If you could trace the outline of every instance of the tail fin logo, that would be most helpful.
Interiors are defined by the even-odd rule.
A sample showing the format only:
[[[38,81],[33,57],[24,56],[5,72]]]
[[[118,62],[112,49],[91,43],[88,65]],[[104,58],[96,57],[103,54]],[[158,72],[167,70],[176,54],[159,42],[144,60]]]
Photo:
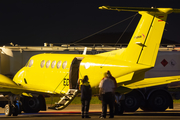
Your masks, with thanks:
[[[143,39],[145,39],[145,35],[143,34],[142,33]]]
[[[135,35],[134,39],[142,38],[144,40],[145,39],[145,35],[143,33],[142,35],[136,36]]]

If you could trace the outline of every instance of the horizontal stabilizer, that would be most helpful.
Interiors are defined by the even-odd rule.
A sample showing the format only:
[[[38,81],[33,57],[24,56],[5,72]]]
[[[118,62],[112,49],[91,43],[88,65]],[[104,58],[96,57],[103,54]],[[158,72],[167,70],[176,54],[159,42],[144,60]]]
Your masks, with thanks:
[[[180,9],[166,8],[156,8],[150,7],[152,8],[140,7],[122,7],[108,6],[102,6],[98,8],[101,9],[110,10],[123,11],[127,11],[136,12],[143,11],[154,12],[167,13],[168,14],[169,13],[173,13],[171,12],[176,13],[180,13]]]

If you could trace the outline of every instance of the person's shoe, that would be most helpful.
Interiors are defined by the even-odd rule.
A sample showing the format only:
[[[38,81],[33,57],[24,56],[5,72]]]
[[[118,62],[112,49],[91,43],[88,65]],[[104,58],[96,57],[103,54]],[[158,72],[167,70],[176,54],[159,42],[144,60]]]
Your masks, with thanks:
[[[112,116],[108,117],[111,118],[115,118]]]
[[[83,114],[81,117],[84,118]]]

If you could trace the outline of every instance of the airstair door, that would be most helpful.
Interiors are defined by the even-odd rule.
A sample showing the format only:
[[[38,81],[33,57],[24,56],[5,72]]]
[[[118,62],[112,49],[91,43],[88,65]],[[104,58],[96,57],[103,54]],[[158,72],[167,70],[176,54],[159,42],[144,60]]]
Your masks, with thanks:
[[[82,61],[83,57],[77,57],[73,59],[70,69],[69,74],[69,85],[70,89],[77,89],[77,84],[79,77],[79,70],[80,62]]]

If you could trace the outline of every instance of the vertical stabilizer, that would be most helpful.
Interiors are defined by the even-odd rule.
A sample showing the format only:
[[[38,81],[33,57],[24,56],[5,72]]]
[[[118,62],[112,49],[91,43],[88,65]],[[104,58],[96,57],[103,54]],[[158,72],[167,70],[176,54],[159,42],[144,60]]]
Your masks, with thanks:
[[[163,34],[164,28],[166,22],[167,14],[153,13],[149,14],[148,12],[139,12],[142,16],[136,29],[133,35],[127,48],[124,53],[120,56],[122,60],[139,64],[149,65],[150,66],[154,66],[158,51],[161,40]]]
[[[102,9],[111,10],[124,11],[139,12],[142,16],[131,39],[129,44],[128,45],[128,46],[124,52],[118,56],[116,56],[116,58],[121,60],[137,64],[139,64],[151,66],[153,67],[155,64],[156,59],[160,43],[161,43],[161,41],[164,29],[166,22],[167,16],[168,14],[173,12],[176,13],[180,13],[180,10],[178,9],[166,8],[156,8],[128,7],[115,7],[107,6],[103,6],[99,8]]]

